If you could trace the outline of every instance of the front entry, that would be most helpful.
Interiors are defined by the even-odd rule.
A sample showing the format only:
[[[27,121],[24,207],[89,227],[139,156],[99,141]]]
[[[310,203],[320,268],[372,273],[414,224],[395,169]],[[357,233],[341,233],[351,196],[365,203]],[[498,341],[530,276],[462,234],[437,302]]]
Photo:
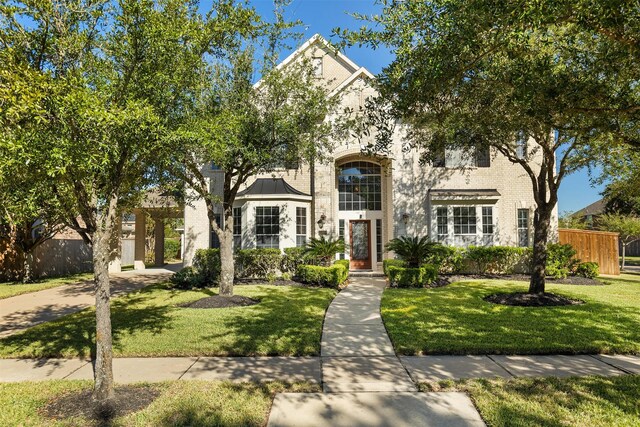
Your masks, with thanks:
[[[371,269],[372,261],[370,240],[371,220],[352,220],[349,222],[350,226],[350,269]]]

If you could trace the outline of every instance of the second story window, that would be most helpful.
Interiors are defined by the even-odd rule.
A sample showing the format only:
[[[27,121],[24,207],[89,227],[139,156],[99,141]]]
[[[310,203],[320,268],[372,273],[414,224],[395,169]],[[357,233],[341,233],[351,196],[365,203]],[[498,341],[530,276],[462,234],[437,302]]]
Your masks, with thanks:
[[[321,57],[314,57],[312,60],[312,65],[314,77],[318,78],[322,78],[323,76],[323,58]]]
[[[515,153],[516,151],[516,157],[519,159],[526,159],[527,153],[527,139],[525,134],[521,133],[519,133],[516,142]]]
[[[381,186],[382,181],[381,170],[381,166],[370,162],[359,161],[347,163],[339,167],[338,185],[339,195],[339,211],[348,211],[381,210],[382,202],[381,193],[382,195]]]

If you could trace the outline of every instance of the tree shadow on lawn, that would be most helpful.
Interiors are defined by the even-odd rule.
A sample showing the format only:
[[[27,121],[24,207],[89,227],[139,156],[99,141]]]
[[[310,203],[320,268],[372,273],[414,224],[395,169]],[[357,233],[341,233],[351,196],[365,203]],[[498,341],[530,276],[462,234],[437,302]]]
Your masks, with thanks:
[[[208,333],[203,339],[220,341],[220,348],[225,355],[234,356],[253,356],[284,355],[290,356],[319,355],[323,321],[326,310],[333,299],[328,289],[310,289],[301,287],[269,286],[258,286],[259,292],[245,294],[261,302],[251,306],[227,309],[213,309],[217,310],[226,310],[219,320],[219,332]],[[237,295],[245,295],[242,288],[236,287]]]
[[[554,307],[518,307],[497,305],[482,300],[485,296],[498,292],[521,291],[521,286],[512,285],[498,286],[474,282],[425,291],[408,291],[412,294],[387,296],[383,300],[383,319],[397,352],[405,355],[422,354],[569,354],[592,353],[640,353],[640,314],[637,308],[600,302],[585,294],[563,292],[554,287],[553,292],[566,296],[583,299],[586,303],[582,305]]]
[[[484,417],[496,425],[507,425],[514,423],[521,425],[533,425],[558,426],[565,425],[569,420],[564,419],[562,409],[570,411],[577,418],[589,408],[603,408],[612,407],[629,416],[637,417],[640,380],[636,377],[619,377],[615,378],[597,377],[575,377],[566,379],[552,378],[523,378],[508,380],[490,380],[464,381],[458,386],[453,389],[470,392]],[[612,415],[614,419],[621,415]]]
[[[0,354],[7,356],[18,355],[18,357],[34,357],[38,358],[65,357],[95,358],[95,309],[86,309],[80,312],[49,322],[35,326],[21,333],[0,340]],[[168,314],[171,308],[167,306],[157,305],[144,305],[148,300],[148,293],[144,291],[124,298],[113,300],[111,304],[113,347],[117,347],[122,335],[129,334],[141,330],[146,330],[155,333],[160,333],[169,326],[170,318]]]

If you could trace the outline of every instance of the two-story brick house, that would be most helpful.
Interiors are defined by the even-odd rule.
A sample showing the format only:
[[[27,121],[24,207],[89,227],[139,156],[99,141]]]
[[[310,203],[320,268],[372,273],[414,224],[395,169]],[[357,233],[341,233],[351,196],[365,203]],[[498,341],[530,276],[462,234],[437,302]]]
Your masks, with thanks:
[[[330,162],[307,165],[260,175],[249,181],[237,197],[234,207],[234,245],[243,248],[265,247],[284,248],[304,245],[310,236],[330,235],[343,237],[349,249],[340,256],[351,260],[351,269],[379,269],[385,255],[383,246],[392,238],[403,235],[428,235],[431,239],[458,246],[499,244],[527,246],[531,244],[534,204],[530,179],[519,166],[493,151],[478,153],[472,158],[448,151],[439,165],[420,165],[420,152],[402,150],[401,130],[397,131],[389,156],[370,158],[362,155],[360,141],[335,141],[336,146]],[[317,77],[325,80],[330,96],[338,96],[343,107],[361,108],[368,97],[376,94],[369,82],[375,77],[342,54],[328,48],[324,39],[316,34],[283,62],[282,66],[304,56],[311,58]],[[190,264],[196,249],[217,246],[217,239],[209,225],[204,202],[198,200],[185,208],[185,266]],[[213,167],[206,166],[212,192],[222,193],[222,174]],[[522,150],[526,150],[526,142],[522,141]],[[558,216],[554,215],[554,228]],[[531,162],[537,161],[534,153]]]

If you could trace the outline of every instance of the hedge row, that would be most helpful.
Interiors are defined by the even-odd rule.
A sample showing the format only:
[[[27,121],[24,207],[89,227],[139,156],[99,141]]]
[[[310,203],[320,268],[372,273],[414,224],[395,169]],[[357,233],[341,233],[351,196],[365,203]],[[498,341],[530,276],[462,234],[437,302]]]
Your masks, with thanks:
[[[529,274],[532,256],[532,248],[500,246],[471,246],[467,248],[462,248],[439,245],[434,245],[431,252],[427,257],[427,264],[436,266],[440,273],[461,274]],[[548,244],[547,275],[556,278],[564,278],[570,275],[577,275],[592,278],[598,275],[598,263],[583,263],[575,258],[576,252],[570,245],[558,244]],[[388,259],[383,261],[383,272],[388,277],[390,266],[405,267],[405,262],[401,260]]]
[[[328,267],[313,265],[298,265],[297,276],[298,280],[304,283],[326,287],[337,288],[345,282],[348,278],[349,267],[348,266],[349,260],[341,260]]]
[[[424,263],[420,268],[410,268],[394,265],[389,265],[387,269],[390,285],[402,288],[422,287],[429,285],[437,280],[438,276],[438,267]]]

